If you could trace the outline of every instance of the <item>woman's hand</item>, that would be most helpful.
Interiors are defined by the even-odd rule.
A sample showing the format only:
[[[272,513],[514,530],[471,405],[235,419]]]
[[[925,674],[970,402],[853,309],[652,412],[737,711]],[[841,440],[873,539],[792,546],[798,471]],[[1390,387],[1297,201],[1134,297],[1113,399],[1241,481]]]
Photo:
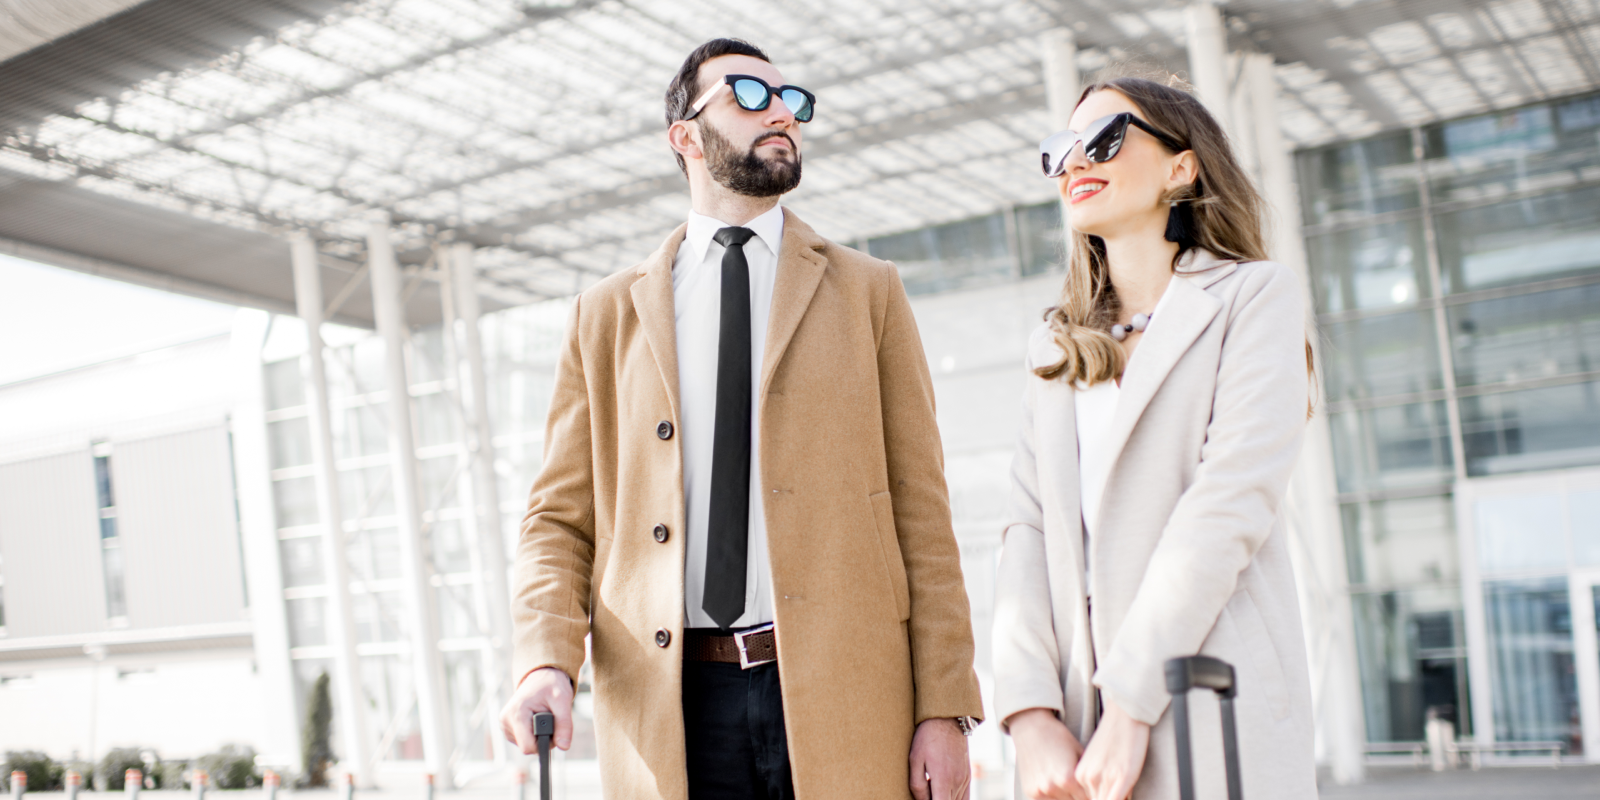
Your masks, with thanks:
[[[1091,800],[1126,800],[1140,777],[1149,744],[1150,726],[1131,717],[1107,698],[1104,714],[1076,768],[1076,778],[1087,790]]]
[[[1034,708],[1011,715],[1007,723],[1017,752],[1017,768],[1022,789],[1029,800],[1090,800],[1090,796],[1074,774],[1084,749],[1072,732],[1048,709]]]

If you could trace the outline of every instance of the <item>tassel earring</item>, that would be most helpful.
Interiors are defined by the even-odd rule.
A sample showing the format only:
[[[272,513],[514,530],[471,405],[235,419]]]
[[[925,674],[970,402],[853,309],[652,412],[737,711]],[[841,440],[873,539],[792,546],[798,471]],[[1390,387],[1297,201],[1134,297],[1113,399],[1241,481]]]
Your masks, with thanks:
[[[1191,205],[1186,202],[1173,202],[1169,208],[1169,213],[1165,233],[1165,240],[1180,244],[1181,248],[1191,246],[1194,240],[1194,228],[1193,211]]]

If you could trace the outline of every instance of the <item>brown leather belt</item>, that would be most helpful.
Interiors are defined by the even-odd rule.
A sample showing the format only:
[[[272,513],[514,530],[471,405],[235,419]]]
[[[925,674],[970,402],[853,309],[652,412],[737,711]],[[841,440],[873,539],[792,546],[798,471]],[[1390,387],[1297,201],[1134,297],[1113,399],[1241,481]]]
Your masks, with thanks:
[[[689,629],[685,631],[685,658],[690,661],[738,664],[744,669],[776,661],[777,655],[774,626],[770,624],[726,635],[705,630]]]

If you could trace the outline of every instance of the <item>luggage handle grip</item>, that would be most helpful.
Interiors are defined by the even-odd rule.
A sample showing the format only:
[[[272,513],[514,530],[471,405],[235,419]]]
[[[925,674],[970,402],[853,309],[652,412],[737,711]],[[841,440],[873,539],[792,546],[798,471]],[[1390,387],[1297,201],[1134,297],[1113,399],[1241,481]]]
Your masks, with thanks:
[[[1170,693],[1177,748],[1179,794],[1182,800],[1193,800],[1195,795],[1188,713],[1188,691],[1197,688],[1211,689],[1219,697],[1228,800],[1242,800],[1241,776],[1238,753],[1234,707],[1236,692],[1235,668],[1220,659],[1198,655],[1170,659],[1165,664],[1166,684]]]
[[[550,757],[551,744],[555,730],[555,718],[552,712],[537,712],[533,720],[540,766],[540,800],[551,800]]]

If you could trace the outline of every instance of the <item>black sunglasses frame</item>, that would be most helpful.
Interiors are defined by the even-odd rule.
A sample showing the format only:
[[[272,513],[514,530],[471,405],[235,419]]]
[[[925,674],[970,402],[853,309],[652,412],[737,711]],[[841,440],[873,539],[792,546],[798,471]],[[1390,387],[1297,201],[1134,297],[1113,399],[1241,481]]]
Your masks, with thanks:
[[[1188,149],[1130,112],[1122,112],[1092,121],[1083,133],[1067,130],[1058,132],[1040,142],[1042,169],[1046,178],[1057,178],[1066,173],[1065,162],[1076,147],[1083,146],[1086,159],[1093,163],[1106,163],[1118,154],[1125,139],[1127,127],[1131,125],[1145,131],[1174,153]],[[1063,149],[1058,139],[1071,134]],[[1054,155],[1058,149],[1061,155]]]
[[[739,74],[729,74],[724,76],[723,82],[709,90],[699,99],[684,120],[692,120],[702,112],[714,94],[725,84],[729,87],[739,108],[749,111],[763,111],[770,107],[771,100],[776,96],[781,98],[782,93],[788,90],[798,91],[806,99],[805,118],[800,117],[800,113],[791,108],[797,122],[808,123],[814,118],[817,98],[810,92],[800,87],[791,85],[772,86],[759,77]],[[736,85],[741,80],[752,81],[764,89],[766,93],[761,103],[754,107],[745,105]]]

